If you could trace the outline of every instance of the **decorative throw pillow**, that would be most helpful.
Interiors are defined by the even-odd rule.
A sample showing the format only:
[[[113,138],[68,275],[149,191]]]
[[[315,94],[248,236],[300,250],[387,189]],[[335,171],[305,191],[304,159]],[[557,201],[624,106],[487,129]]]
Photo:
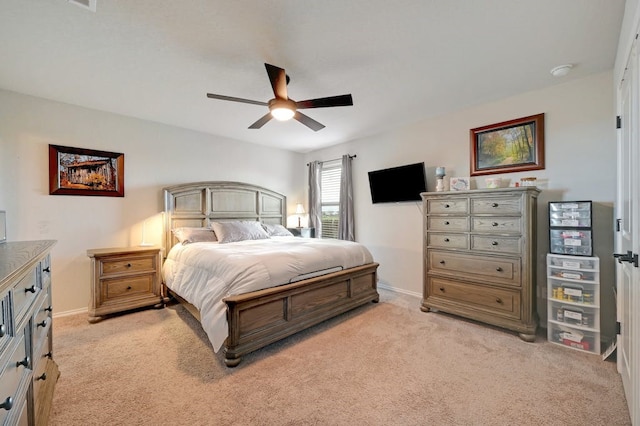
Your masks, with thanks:
[[[212,222],[211,227],[215,233],[220,243],[225,243],[248,240],[268,239],[269,236],[262,226],[260,222],[256,221],[236,221],[232,222]]]
[[[172,233],[178,240],[178,241],[184,245],[195,242],[214,242],[218,241],[216,235],[211,228],[193,227],[180,227],[172,229]]]
[[[293,236],[293,234],[281,224],[269,224],[263,223],[262,225],[265,230],[269,236]]]

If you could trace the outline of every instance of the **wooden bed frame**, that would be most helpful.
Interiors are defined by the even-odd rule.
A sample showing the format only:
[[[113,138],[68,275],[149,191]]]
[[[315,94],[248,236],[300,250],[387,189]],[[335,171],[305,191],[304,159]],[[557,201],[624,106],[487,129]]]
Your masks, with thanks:
[[[228,336],[224,345],[225,364],[229,367],[237,367],[244,355],[369,302],[378,302],[377,281],[377,262],[360,266],[262,290],[232,296],[224,299],[227,307]],[[286,225],[286,196],[255,185],[236,182],[198,182],[164,188],[165,212],[165,254],[176,242],[170,230],[181,226],[206,227],[213,221],[254,220],[265,223]],[[167,293],[185,305],[188,311],[200,321],[200,315],[197,308],[167,289]]]

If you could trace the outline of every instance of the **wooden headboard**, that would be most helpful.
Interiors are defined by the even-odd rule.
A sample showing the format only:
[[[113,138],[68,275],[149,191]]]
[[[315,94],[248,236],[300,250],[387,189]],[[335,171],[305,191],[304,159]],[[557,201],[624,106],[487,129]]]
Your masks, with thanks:
[[[178,227],[208,227],[211,221],[254,220],[270,224],[280,224],[286,226],[286,197],[276,192],[254,185],[238,182],[212,181],[204,182],[188,183],[164,188],[165,219],[164,228],[165,254],[177,241],[170,231]]]

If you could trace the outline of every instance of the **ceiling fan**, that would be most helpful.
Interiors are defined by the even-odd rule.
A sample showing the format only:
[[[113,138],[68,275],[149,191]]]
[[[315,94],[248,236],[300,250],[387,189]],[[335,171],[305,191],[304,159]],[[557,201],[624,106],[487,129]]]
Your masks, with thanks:
[[[222,95],[207,93],[207,97],[215,99],[245,103],[264,106],[268,106],[269,112],[252,124],[248,129],[259,129],[273,118],[283,121],[293,118],[313,130],[318,131],[326,127],[317,121],[298,111],[299,109],[322,108],[328,107],[349,106],[353,105],[352,95],[350,94],[319,98],[301,101],[294,101],[288,97],[287,88],[289,81],[289,77],[282,68],[265,63],[265,67],[274,93],[275,97],[267,102],[258,101]]]

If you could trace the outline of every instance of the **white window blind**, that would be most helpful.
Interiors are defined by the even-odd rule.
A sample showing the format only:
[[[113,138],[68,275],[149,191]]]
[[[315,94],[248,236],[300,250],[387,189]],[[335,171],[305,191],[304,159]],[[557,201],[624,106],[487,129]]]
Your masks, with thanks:
[[[321,199],[322,213],[321,217],[322,225],[322,238],[338,238],[339,212],[341,168],[341,160],[336,160],[323,163],[321,173]]]

